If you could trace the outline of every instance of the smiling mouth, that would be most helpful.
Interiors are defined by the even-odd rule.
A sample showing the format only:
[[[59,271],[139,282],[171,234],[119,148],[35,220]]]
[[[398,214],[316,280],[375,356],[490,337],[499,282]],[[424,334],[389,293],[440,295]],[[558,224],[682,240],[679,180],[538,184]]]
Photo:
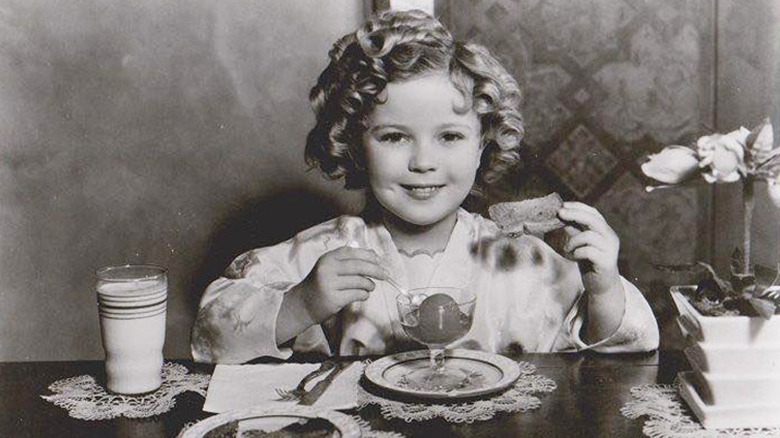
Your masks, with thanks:
[[[402,184],[401,186],[413,197],[419,199],[426,199],[432,196],[438,192],[445,185],[414,185]]]

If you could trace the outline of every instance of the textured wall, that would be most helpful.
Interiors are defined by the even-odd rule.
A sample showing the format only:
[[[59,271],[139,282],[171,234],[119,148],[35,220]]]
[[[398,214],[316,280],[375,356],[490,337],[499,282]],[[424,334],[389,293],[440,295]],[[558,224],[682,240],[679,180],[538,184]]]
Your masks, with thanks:
[[[639,165],[647,153],[656,151],[666,144],[689,141],[706,126],[712,126],[714,81],[713,56],[713,2],[706,0],[684,1],[593,0],[573,2],[562,0],[493,0],[457,5],[457,13],[445,12],[458,36],[472,38],[490,47],[509,67],[525,92],[524,113],[527,128],[526,157],[528,165],[519,170],[499,196],[512,198],[529,185],[536,192],[559,191],[567,199],[584,201],[597,207],[622,237],[622,272],[638,282],[648,284],[662,276],[652,265],[690,262],[707,256],[707,190],[685,189],[648,194]]]
[[[313,119],[307,100],[308,91],[325,62],[331,42],[363,21],[362,2],[329,0],[327,8],[306,0],[278,2],[235,0],[95,1],[0,0],[0,360],[102,358],[92,282],[94,269],[104,264],[151,261],[170,268],[170,297],[166,356],[186,357],[193,310],[204,285],[242,249],[281,240],[297,230],[354,205],[354,198],[333,198],[338,186],[324,184],[318,174],[305,172],[302,155],[306,131]]]

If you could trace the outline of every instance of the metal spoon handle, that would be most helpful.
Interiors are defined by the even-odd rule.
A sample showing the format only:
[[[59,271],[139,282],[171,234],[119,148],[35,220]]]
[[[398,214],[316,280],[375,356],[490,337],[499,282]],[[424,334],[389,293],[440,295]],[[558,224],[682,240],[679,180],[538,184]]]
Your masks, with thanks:
[[[388,283],[400,292],[405,295],[409,294],[408,293],[406,289],[401,286],[394,280],[390,277],[389,276],[386,280]],[[350,239],[347,243],[346,247],[347,246],[353,248],[360,248],[361,246],[354,240]]]
[[[399,285],[395,280],[390,277],[389,276],[386,280],[389,284],[395,288],[400,292],[405,295],[409,294],[408,293],[407,290]]]

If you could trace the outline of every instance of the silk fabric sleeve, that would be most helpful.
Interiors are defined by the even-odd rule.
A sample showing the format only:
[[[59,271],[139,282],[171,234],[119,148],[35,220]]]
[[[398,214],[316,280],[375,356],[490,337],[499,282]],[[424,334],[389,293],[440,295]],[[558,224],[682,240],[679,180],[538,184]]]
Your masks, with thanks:
[[[194,360],[201,362],[224,363],[242,363],[255,358],[264,356],[286,359],[295,351],[314,351],[330,353],[330,347],[322,327],[316,324],[296,337],[290,348],[276,345],[276,322],[285,293],[302,280],[310,271],[321,255],[346,244],[354,233],[358,233],[363,221],[352,217],[342,217],[321,224],[302,232],[292,239],[274,246],[249,251],[236,258],[221,277],[212,282],[203,294],[192,330],[191,349]]]

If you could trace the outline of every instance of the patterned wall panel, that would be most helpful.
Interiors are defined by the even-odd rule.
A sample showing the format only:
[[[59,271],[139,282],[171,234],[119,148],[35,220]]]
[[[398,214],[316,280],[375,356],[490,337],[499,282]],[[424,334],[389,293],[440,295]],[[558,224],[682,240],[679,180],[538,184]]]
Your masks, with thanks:
[[[664,276],[652,264],[692,262],[707,257],[708,189],[648,193],[639,167],[645,154],[657,151],[665,144],[689,141],[712,125],[713,55],[713,2],[706,0],[582,0],[484,0],[469,2],[440,2],[438,12],[458,38],[479,41],[494,52],[519,82],[524,95],[523,109],[527,132],[524,149],[525,162],[492,196],[494,201],[558,191],[568,200],[580,200],[597,207],[622,237],[621,264],[624,272],[641,284],[651,284]]]

